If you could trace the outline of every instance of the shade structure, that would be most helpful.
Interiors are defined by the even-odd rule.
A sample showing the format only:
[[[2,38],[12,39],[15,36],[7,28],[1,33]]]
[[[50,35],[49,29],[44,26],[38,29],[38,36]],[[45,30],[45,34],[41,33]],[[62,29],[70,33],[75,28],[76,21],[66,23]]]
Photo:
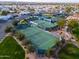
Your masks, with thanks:
[[[60,40],[48,32],[40,29],[41,28],[30,26],[32,27],[25,28],[27,29],[20,30],[21,33],[25,34],[25,35],[28,41],[29,39],[37,48],[38,49],[48,50],[49,49],[56,45],[56,43]]]

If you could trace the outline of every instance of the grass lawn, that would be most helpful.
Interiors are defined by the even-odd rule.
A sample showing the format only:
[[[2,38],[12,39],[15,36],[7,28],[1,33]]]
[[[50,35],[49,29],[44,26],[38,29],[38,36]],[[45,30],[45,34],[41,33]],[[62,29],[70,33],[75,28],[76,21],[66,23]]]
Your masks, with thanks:
[[[15,41],[13,37],[9,36],[7,37],[6,37],[4,41],[0,44],[0,59],[24,59],[25,55],[25,52],[24,51],[19,44]]]
[[[60,59],[79,59],[79,48],[77,48],[71,44],[67,44],[67,46],[60,51],[59,55]]]

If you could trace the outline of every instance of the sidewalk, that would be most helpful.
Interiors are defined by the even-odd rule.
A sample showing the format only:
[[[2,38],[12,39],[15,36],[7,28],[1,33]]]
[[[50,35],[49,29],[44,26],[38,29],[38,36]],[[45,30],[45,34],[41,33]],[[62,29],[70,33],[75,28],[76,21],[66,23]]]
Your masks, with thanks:
[[[3,37],[0,41],[1,44],[5,38],[11,34],[9,33]]]

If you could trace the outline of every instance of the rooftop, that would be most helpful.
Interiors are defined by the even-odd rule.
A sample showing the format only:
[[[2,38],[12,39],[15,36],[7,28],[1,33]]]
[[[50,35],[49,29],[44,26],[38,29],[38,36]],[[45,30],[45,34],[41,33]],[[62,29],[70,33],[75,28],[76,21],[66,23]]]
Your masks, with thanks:
[[[12,18],[12,15],[8,15],[6,16],[0,16],[0,20],[9,20],[9,18]]]
[[[79,20],[79,13],[76,13],[71,16],[67,17],[67,19],[70,19]]]

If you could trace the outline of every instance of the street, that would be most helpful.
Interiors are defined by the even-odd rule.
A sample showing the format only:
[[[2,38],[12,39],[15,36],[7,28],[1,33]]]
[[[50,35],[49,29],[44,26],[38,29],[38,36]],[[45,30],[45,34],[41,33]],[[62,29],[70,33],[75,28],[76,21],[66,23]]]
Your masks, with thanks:
[[[4,23],[0,23],[0,40],[6,35],[5,30],[6,27],[11,25],[12,20],[6,20],[8,21]]]

